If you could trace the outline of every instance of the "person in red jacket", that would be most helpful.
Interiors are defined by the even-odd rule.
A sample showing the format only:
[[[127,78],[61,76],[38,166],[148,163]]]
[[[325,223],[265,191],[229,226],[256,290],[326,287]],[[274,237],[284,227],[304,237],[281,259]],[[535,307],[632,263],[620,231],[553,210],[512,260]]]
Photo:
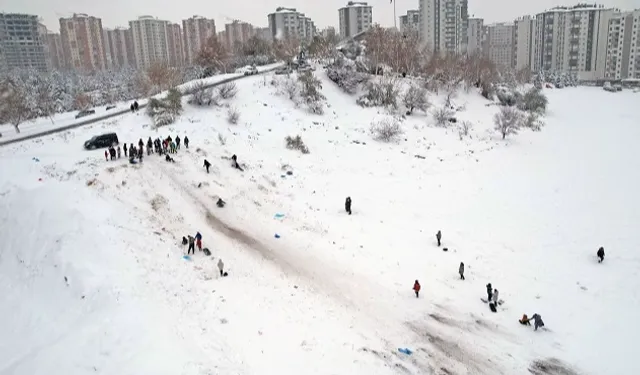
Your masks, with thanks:
[[[421,288],[421,286],[418,280],[415,280],[414,284],[413,289],[415,293],[417,299],[419,296],[419,292]]]
[[[196,247],[200,250],[198,251],[202,251],[202,243],[200,238],[197,238],[196,241]]]

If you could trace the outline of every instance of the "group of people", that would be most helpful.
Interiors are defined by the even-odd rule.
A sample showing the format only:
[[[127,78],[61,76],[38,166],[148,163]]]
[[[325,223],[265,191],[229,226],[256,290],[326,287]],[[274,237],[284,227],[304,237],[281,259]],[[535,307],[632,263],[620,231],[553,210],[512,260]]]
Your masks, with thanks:
[[[137,101],[135,101],[130,105],[130,109],[132,113],[135,112],[137,112],[139,109],[139,105]]]
[[[204,252],[207,256],[211,255],[210,251],[206,248],[202,248],[202,234],[198,231],[195,236],[188,235],[182,238],[182,245],[188,245],[188,250],[187,255],[191,254],[195,255],[195,248],[197,247],[199,251]],[[221,258],[217,261],[217,265],[221,277],[225,277],[228,276],[228,273],[224,271],[224,263]]]
[[[159,156],[165,155],[166,162],[174,162],[174,159],[168,154],[175,154],[180,148],[182,140],[187,149],[190,141],[186,135],[183,140],[178,136],[176,136],[175,141],[170,135],[166,138],[161,140],[160,138],[153,140],[150,136],[146,143],[146,152],[148,156],[156,152]],[[129,146],[125,143],[122,148],[118,145],[117,148],[111,145],[105,152],[105,161],[119,159],[124,152],[124,156],[129,158],[130,163],[135,164],[137,158],[138,162],[142,162],[145,148],[145,142],[140,138],[136,148],[132,142]]]
[[[237,159],[237,155],[233,154],[231,158],[231,165],[232,167],[241,171],[245,171],[244,170],[239,163]],[[206,170],[207,173],[209,173],[211,165],[211,163],[206,159],[204,159],[204,163],[203,166]]]

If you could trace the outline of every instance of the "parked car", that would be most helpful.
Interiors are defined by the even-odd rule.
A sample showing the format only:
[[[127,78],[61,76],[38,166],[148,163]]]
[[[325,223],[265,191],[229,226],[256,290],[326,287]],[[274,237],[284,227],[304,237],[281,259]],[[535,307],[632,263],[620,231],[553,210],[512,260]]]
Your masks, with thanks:
[[[610,82],[605,82],[603,86],[604,91],[613,92],[619,91],[613,86],[612,86]]]
[[[83,110],[78,113],[75,117],[76,119],[80,119],[79,118],[95,114],[95,110],[91,109],[87,110]]]
[[[106,111],[116,108],[116,107],[115,105],[111,105],[106,107]]]
[[[85,142],[84,145],[85,149],[91,149],[89,150],[100,148],[105,148],[109,147],[113,145],[119,145],[119,140],[116,133],[108,133],[101,135],[95,136]]]
[[[246,68],[244,72],[245,77],[246,76],[258,74],[258,70],[257,70],[256,66],[251,66],[247,68]]]

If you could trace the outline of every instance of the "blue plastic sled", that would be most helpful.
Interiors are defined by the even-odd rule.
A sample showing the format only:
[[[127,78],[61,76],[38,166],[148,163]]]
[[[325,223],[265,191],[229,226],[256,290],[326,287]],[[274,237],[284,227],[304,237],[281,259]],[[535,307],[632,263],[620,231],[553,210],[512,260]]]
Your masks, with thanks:
[[[278,239],[280,238],[280,235],[276,233],[274,236],[277,240]]]
[[[191,257],[188,255],[185,255],[182,257],[184,260],[191,261]]]
[[[410,355],[412,354],[412,351],[410,349],[406,348],[398,348],[398,351],[405,354]]]
[[[285,215],[280,213],[276,213],[274,216],[275,219],[280,219],[284,218]]]

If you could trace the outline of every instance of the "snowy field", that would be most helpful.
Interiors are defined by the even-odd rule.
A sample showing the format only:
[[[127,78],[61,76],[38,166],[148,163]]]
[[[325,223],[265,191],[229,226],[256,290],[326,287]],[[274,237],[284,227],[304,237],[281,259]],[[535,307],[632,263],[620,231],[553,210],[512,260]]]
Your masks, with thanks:
[[[636,229],[640,223],[640,178],[638,94],[625,91],[614,95],[593,87],[545,91],[551,103],[542,133],[524,132],[505,141],[491,130],[496,109],[477,94],[460,94],[454,102],[467,108],[457,118],[475,123],[470,137],[460,141],[456,131],[433,127],[431,115],[415,114],[403,122],[404,135],[398,144],[382,144],[370,138],[370,123],[387,116],[383,110],[358,108],[354,98],[342,93],[318,71],[329,106],[323,116],[309,115],[275,92],[268,75],[238,81],[239,97],[226,102],[241,111],[239,125],[228,125],[225,108],[196,108],[188,106],[177,124],[154,131],[144,113],[130,114],[75,130],[0,148],[1,245],[0,250],[0,374],[85,374],[526,374],[534,361],[558,360],[575,372],[535,372],[539,374],[601,374],[634,375],[640,373],[633,342],[640,334],[636,316],[640,308],[640,237]],[[144,159],[142,165],[130,165],[126,159],[106,162],[102,150],[84,151],[81,144],[91,136],[115,130],[122,142],[137,143],[139,138],[189,135],[190,149],[180,149],[173,165],[154,155]],[[204,245],[214,253],[209,258],[197,251],[191,260],[183,260],[182,236],[202,232]],[[504,303],[495,314],[482,301],[488,281],[499,290]],[[517,322],[522,314],[541,313],[547,329],[536,331]],[[307,155],[285,148],[284,136],[300,134],[311,151]],[[228,159],[235,153],[246,171],[232,170]],[[220,279],[216,264],[221,257],[230,276]],[[604,263],[598,264],[594,253],[602,245],[607,253]],[[353,198],[353,216],[344,214],[344,199]],[[435,233],[441,229],[446,253],[436,246]],[[423,284],[419,300],[411,289],[415,278]],[[466,264],[466,281],[458,280],[458,264]],[[202,166],[204,158],[213,164],[209,175]],[[228,202],[224,208],[215,207],[217,196]],[[401,354],[397,348],[410,348],[412,355]]]
[[[107,111],[106,106],[94,107],[95,114],[76,119],[75,117],[79,111],[76,111],[56,114],[50,118],[40,118],[24,123],[20,125],[20,133],[16,133],[14,126],[10,124],[0,124],[0,134],[2,134],[0,141],[5,141],[13,139],[25,137],[31,134],[43,132],[71,125],[76,123],[101,117],[112,112],[116,112],[128,109],[133,100],[125,103],[116,103],[112,105],[116,107]],[[177,86],[182,89],[187,88],[197,82],[203,82],[206,84],[213,84],[230,78],[242,76],[244,74],[234,73],[213,76],[208,78],[187,83]],[[279,66],[283,63],[276,63],[257,67],[258,71],[262,72]],[[140,99],[138,104],[145,104],[148,99]],[[161,96],[166,93],[162,93],[155,96]]]

